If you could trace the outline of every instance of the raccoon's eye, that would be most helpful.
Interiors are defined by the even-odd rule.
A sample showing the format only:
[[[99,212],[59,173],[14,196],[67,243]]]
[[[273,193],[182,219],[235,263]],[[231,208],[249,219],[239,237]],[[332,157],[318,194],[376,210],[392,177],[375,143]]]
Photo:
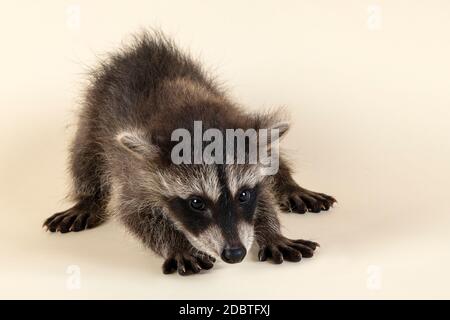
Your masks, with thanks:
[[[251,196],[251,192],[248,190],[244,190],[239,193],[239,197],[238,198],[240,203],[243,204],[247,203],[250,200]]]
[[[197,211],[204,211],[206,207],[205,203],[202,199],[198,197],[194,197],[189,200],[189,204],[191,208]]]

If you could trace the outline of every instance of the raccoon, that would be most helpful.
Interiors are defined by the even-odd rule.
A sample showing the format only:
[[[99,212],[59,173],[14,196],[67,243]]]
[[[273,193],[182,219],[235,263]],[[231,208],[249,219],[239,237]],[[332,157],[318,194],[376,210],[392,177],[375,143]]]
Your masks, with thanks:
[[[181,275],[188,275],[211,269],[219,256],[225,263],[237,263],[242,261],[255,240],[259,248],[259,261],[271,260],[278,265],[285,260],[296,262],[312,256],[319,245],[313,241],[289,239],[282,235],[277,214],[279,210],[299,213],[327,211],[336,201],[333,197],[302,188],[293,179],[290,167],[285,158],[280,155],[278,172],[274,175],[262,175],[259,164],[213,163],[173,164],[171,153],[176,142],[171,140],[173,131],[182,127],[192,133],[195,121],[201,121],[204,128],[213,128],[223,131],[230,128],[249,129],[274,128],[279,130],[279,139],[289,130],[279,112],[253,113],[234,102],[215,80],[204,71],[199,63],[178,49],[172,41],[158,32],[145,32],[134,38],[132,44],[111,55],[92,72],[79,117],[76,135],[70,149],[70,171],[73,182],[73,189],[70,195],[75,204],[70,209],[54,214],[43,223],[49,232],[76,232],[97,227],[114,216],[147,247],[165,259],[162,269],[165,274],[177,272]]]

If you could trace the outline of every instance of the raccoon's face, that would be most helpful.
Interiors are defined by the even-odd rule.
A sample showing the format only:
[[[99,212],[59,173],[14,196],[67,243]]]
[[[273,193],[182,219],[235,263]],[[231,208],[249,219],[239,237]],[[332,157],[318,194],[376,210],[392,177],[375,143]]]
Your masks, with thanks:
[[[245,165],[197,165],[191,166],[178,167],[175,174],[172,169],[167,176],[160,174],[168,194],[166,202],[170,218],[196,248],[211,255],[220,256],[226,263],[237,263],[243,260],[253,241],[253,229],[260,186],[260,177],[257,166]]]
[[[186,237],[195,248],[214,256],[220,256],[226,263],[237,263],[243,260],[253,241],[255,216],[258,211],[258,197],[264,191],[262,165],[249,163],[241,164],[204,164],[174,164],[170,157],[172,145],[158,138],[153,144],[150,138],[136,130],[127,130],[116,137],[121,146],[136,156],[140,162],[136,166],[142,166],[140,182],[136,182],[148,191],[152,198],[152,202],[163,208],[167,216]],[[284,123],[274,125],[260,126],[277,129],[284,128]],[[287,127],[281,131],[286,133]]]

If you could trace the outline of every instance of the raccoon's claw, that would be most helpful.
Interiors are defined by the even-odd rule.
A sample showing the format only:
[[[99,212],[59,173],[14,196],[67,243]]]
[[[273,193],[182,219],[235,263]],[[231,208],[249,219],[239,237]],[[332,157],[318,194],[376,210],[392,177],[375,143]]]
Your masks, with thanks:
[[[193,254],[191,253],[176,253],[166,259],[162,267],[164,274],[170,274],[176,271],[182,276],[199,273],[202,270],[208,270],[212,268],[216,259],[204,253]]]
[[[287,193],[283,200],[281,202],[281,207],[285,210],[291,212],[301,213],[302,214],[308,212],[306,211],[317,213],[321,211],[327,211],[337,200],[331,196],[321,193],[310,191],[299,187]]]
[[[292,240],[282,237],[276,241],[271,244],[261,246],[258,255],[259,261],[265,261],[270,258],[275,264],[281,264],[285,260],[293,262],[298,262],[303,258],[309,258],[313,256],[315,250],[319,245],[318,243],[310,241],[304,240]]]
[[[72,231],[76,232],[84,230],[93,228],[101,224],[104,220],[100,215],[94,214],[88,212],[84,212],[79,210],[75,207],[74,207],[65,211],[57,213],[48,218],[44,223],[43,226],[47,228],[48,231],[53,232],[57,232],[66,233]]]

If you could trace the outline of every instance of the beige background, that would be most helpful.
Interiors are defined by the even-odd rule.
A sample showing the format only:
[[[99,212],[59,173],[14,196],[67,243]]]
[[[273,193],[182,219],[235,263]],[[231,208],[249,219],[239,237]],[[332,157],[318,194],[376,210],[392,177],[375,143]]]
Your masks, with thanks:
[[[2,1],[0,9],[1,72],[0,79],[0,215],[0,298],[382,298],[450,298],[450,202],[449,197],[450,167],[450,2],[445,0],[333,1],[114,1]],[[283,144],[291,152],[297,172],[297,179],[303,186],[335,195],[340,202],[331,212],[318,215],[281,215],[285,235],[317,240],[323,245],[315,258],[297,264],[286,263],[281,266],[257,262],[253,252],[242,264],[230,265],[219,262],[211,272],[192,277],[163,276],[160,269],[162,260],[145,250],[116,223],[111,222],[97,229],[74,234],[58,235],[45,233],[40,227],[46,216],[69,207],[64,198],[70,181],[65,171],[68,145],[73,133],[74,115],[84,82],[86,67],[94,65],[98,56],[115,48],[133,32],[146,26],[156,26],[173,36],[182,47],[187,48],[224,80],[235,98],[252,109],[284,105],[291,111],[293,128]],[[81,289],[70,291],[70,274],[66,273],[71,265],[79,266],[81,274]]]

